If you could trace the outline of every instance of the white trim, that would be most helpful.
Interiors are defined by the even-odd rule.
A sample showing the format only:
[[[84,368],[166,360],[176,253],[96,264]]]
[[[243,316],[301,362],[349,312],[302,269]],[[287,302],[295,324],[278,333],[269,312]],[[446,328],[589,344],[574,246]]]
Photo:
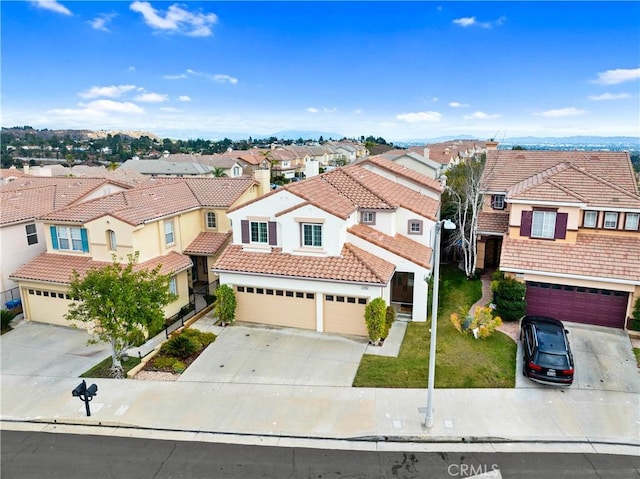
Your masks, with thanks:
[[[632,285],[640,285],[640,280],[636,281],[612,278],[595,277],[589,276],[570,274],[541,271],[520,269],[512,268],[504,268],[500,266],[501,271],[525,274],[532,274],[536,275],[571,279],[575,279],[589,281],[598,281],[606,283]]]
[[[582,209],[589,209],[586,203],[580,202],[571,203],[571,202],[544,201],[542,200],[524,200],[510,199],[508,198],[504,200],[506,203],[517,204],[533,205],[546,206],[551,206],[578,207]]]

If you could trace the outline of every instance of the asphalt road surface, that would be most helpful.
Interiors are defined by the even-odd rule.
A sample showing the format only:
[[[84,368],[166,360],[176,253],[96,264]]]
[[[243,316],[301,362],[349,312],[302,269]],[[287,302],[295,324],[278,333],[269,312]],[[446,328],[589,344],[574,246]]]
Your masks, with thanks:
[[[353,451],[238,445],[53,433],[7,431],[3,429],[0,433],[1,449],[0,472],[2,479],[37,479],[52,478],[71,479],[134,478],[138,479],[183,478],[191,479],[210,478],[250,479],[255,478],[356,479],[399,478],[403,479],[424,478],[514,478],[551,479],[574,478],[623,479],[640,477],[640,458],[620,455],[529,453],[418,453]]]

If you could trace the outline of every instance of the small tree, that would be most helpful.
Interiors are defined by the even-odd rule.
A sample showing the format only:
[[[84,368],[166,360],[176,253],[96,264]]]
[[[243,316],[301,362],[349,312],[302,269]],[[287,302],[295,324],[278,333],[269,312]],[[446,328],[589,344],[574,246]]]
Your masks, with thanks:
[[[386,303],[382,298],[374,298],[365,308],[365,320],[367,327],[369,338],[372,344],[379,345],[383,336],[385,331]]]
[[[517,320],[525,314],[526,306],[525,296],[526,290],[526,285],[512,278],[506,277],[499,281],[495,291],[496,313],[505,320]]]
[[[218,287],[215,294],[216,298],[214,309],[214,313],[220,320],[223,326],[232,323],[235,319],[235,312],[237,304],[235,293],[233,289],[229,285],[223,284]]]
[[[121,358],[125,351],[135,344],[140,335],[150,329],[159,329],[164,321],[164,307],[177,297],[169,292],[169,276],[159,274],[161,264],[151,270],[135,269],[140,253],[128,254],[128,264],[122,265],[113,255],[113,263],[103,267],[91,269],[82,277],[74,269],[69,288],[69,294],[72,300],[65,318],[73,324],[82,323],[93,325],[93,336],[88,342],[92,344],[103,342],[111,345],[112,353],[112,361],[111,374],[117,378],[122,378],[124,374]]]
[[[390,330],[394,321],[395,321],[396,315],[396,311],[394,307],[390,305],[386,307],[385,323],[385,327],[384,338],[387,338]]]

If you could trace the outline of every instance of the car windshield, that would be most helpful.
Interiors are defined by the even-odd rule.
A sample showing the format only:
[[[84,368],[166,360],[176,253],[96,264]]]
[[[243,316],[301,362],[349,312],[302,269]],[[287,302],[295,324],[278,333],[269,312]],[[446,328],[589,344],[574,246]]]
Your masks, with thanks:
[[[554,369],[569,369],[569,364],[567,356],[564,354],[553,354],[549,353],[539,352],[536,358],[535,363],[540,366],[547,368]]]

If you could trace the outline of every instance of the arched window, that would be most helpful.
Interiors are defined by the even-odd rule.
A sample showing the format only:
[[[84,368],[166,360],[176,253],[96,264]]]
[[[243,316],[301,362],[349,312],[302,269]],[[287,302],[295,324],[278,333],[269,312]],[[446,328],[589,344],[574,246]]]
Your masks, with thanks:
[[[206,220],[207,228],[215,228],[217,227],[216,216],[215,212],[207,212],[206,215]]]
[[[107,230],[107,238],[108,248],[112,251],[117,251],[117,244],[116,235],[115,231],[111,230]]]

